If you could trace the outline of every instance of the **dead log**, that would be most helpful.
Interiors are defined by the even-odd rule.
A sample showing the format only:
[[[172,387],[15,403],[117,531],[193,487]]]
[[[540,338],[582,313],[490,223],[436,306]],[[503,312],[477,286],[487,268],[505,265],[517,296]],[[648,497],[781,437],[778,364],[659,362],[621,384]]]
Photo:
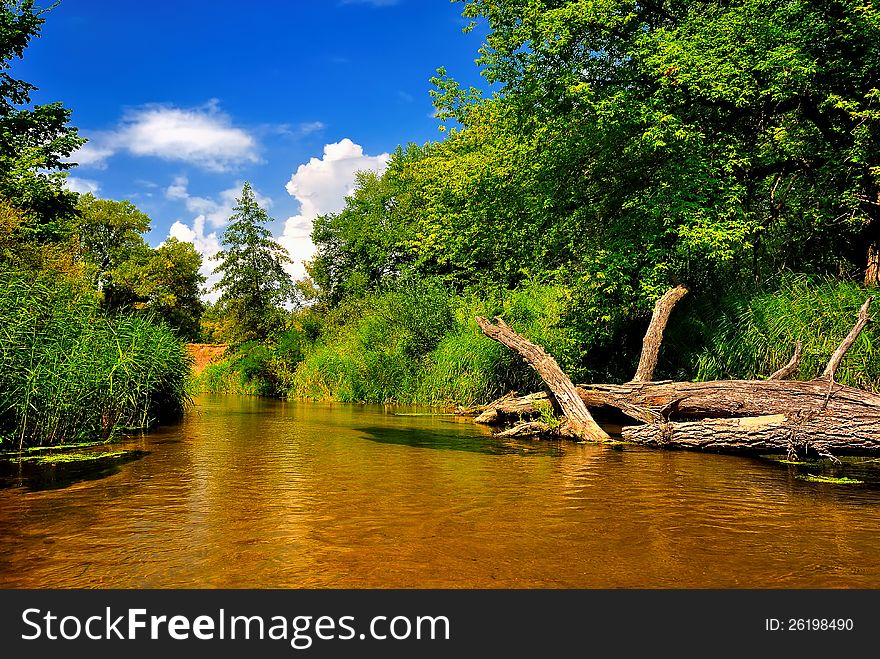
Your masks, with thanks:
[[[790,361],[766,380],[735,380],[702,382],[640,381],[653,375],[662,333],[674,303],[686,293],[674,289],[658,302],[644,342],[641,363],[634,380],[623,385],[599,384],[574,386],[550,355],[517,334],[499,319],[496,326],[478,317],[477,321],[486,334],[517,352],[536,369],[550,389],[551,396],[539,393],[523,397],[505,397],[486,409],[480,416],[481,422],[498,424],[515,418],[521,424],[504,435],[537,434],[607,439],[590,414],[587,408],[613,408],[645,424],[626,427],[622,430],[625,440],[652,445],[710,450],[791,452],[805,448],[823,455],[850,453],[880,453],[880,395],[839,384],[833,380],[839,365],[869,320],[868,312],[872,299],[868,299],[860,309],[855,326],[836,349],[821,376],[808,382],[785,380],[797,371],[804,347],[798,341]],[[546,400],[556,401],[568,418],[555,429],[539,421],[522,423],[539,415],[539,406]]]
[[[650,323],[643,340],[643,345],[638,366],[632,382],[646,382],[651,381],[658,362],[659,351],[662,341],[664,331],[672,311],[677,303],[688,293],[688,289],[682,285],[678,285],[665,293],[656,303]]]
[[[845,418],[823,411],[793,415],[781,414],[729,419],[714,419],[686,422],[670,422],[623,427],[622,432],[623,439],[636,443],[667,448],[680,448],[722,452],[766,452],[796,454],[799,450],[803,454],[814,452],[821,456],[852,454],[875,454],[880,452],[880,417],[867,418]]]
[[[546,353],[543,349],[514,332],[503,320],[496,318],[495,325],[480,316],[475,319],[483,333],[518,353],[539,375],[547,386],[566,419],[564,426],[564,435],[595,441],[605,441],[611,438],[596,423],[568,376],[562,371],[553,357]]]
[[[644,383],[577,385],[577,391],[587,408],[615,408],[635,419],[646,423],[663,419],[692,419],[741,417],[797,413],[805,410],[825,408],[841,416],[854,415],[880,418],[880,396],[863,390],[835,383],[830,396],[828,383],[823,380],[801,381],[766,380],[724,380],[701,382],[685,382],[663,381]],[[533,402],[547,397],[543,394],[534,394],[528,397],[510,398],[495,409],[497,421],[503,422],[513,418],[529,418],[538,413]]]
[[[550,400],[545,392],[539,392],[527,396],[502,399],[488,407],[475,417],[474,423],[493,425],[499,425],[512,420],[517,420],[521,421],[530,419],[538,414],[537,406]]]

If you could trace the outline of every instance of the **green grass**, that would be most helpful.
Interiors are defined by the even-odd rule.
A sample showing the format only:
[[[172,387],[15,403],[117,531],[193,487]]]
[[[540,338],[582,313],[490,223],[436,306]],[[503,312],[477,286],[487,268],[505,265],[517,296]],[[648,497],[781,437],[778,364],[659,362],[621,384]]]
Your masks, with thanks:
[[[191,360],[181,342],[167,326],[143,317],[106,317],[99,310],[95,299],[66,285],[64,281],[5,270],[0,274],[0,449],[110,439],[127,430],[143,429],[179,415],[189,402],[188,380]]]
[[[591,345],[603,332],[584,334],[571,310],[577,298],[569,285],[530,282],[516,290],[454,294],[431,282],[409,282],[397,289],[346,302],[327,312],[308,311],[272,345],[243,344],[225,362],[209,366],[198,380],[201,390],[347,402],[421,404],[442,407],[485,403],[513,390],[525,393],[542,389],[540,378],[515,354],[482,334],[473,318],[500,316],[517,331],[545,348],[574,380],[624,381],[633,371],[648,317],[621,326],[611,345]],[[673,315],[657,376],[686,380],[764,378],[789,360],[796,339],[805,345],[799,378],[809,379],[817,375],[854,322],[857,310],[869,294],[856,283],[789,275],[762,290],[740,291],[723,295],[694,292]],[[844,361],[836,378],[841,382],[870,389],[880,388],[880,325],[868,325]]]
[[[870,294],[865,288],[853,282],[788,275],[768,290],[731,294],[717,302],[704,298],[681,310],[689,316],[674,318],[670,341],[663,347],[676,352],[680,363],[678,377],[692,377],[698,380],[763,378],[788,363],[798,339],[805,345],[797,379],[808,380],[818,376],[834,351],[853,326],[859,309]],[[880,324],[868,325],[849,351],[836,375],[837,382],[874,391],[880,389]],[[880,314],[880,302],[874,302],[873,316]]]

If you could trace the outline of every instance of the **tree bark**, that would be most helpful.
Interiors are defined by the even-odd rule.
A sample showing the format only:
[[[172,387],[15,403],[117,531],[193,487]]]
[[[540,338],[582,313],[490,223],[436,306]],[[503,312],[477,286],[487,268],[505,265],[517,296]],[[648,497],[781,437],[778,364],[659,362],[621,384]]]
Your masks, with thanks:
[[[823,380],[801,381],[766,380],[729,380],[701,382],[679,382],[667,381],[644,383],[577,385],[577,391],[587,408],[616,408],[634,419],[647,422],[673,418],[684,419],[725,418],[797,413],[805,410],[825,408],[841,415],[856,415],[880,419],[880,396],[863,390],[834,383],[829,397],[829,383]],[[543,393],[525,397],[507,399],[494,409],[496,422],[502,423],[512,418],[530,418],[538,413],[533,402],[547,398]]]
[[[867,254],[867,264],[864,282],[865,287],[876,287],[880,286],[880,238],[869,243]]]
[[[763,452],[779,452],[814,451],[820,455],[880,453],[880,417],[866,418],[842,417],[823,411],[793,415],[782,414],[728,419],[716,419],[687,422],[673,422],[624,427],[622,433],[624,440],[658,447],[698,449],[712,451]]]
[[[688,288],[679,285],[669,290],[656,302],[652,317],[643,340],[643,345],[639,363],[632,382],[646,382],[651,381],[658,362],[659,350],[662,343],[663,334],[674,306],[687,294]]]
[[[576,388],[554,359],[540,347],[518,335],[500,319],[496,317],[494,325],[483,317],[477,317],[476,321],[486,335],[518,353],[530,366],[535,369],[547,386],[565,417],[563,424],[557,431],[564,436],[572,436],[594,441],[606,441],[611,438],[598,426],[580,397]]]

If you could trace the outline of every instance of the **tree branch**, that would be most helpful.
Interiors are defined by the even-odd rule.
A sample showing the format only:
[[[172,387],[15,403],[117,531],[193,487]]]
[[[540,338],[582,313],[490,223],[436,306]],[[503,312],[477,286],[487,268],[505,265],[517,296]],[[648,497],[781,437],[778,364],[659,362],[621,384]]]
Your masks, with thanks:
[[[819,379],[833,380],[842,360],[869,321],[868,310],[874,297],[869,297],[859,310],[857,321],[853,328],[847,336],[841,343],[831,357],[825,369]]]
[[[803,350],[803,343],[799,340],[796,341],[794,353],[789,362],[784,366],[770,375],[768,379],[771,380],[784,380],[789,378],[798,370],[802,356]]]
[[[687,294],[688,289],[682,285],[678,285],[665,293],[656,303],[652,317],[643,340],[643,346],[637,370],[631,382],[651,382],[657,364],[660,346],[662,342],[663,334],[671,313],[677,302]]]
[[[496,317],[494,325],[483,317],[477,317],[476,321],[483,333],[519,354],[530,366],[534,368],[545,383],[561,409],[567,420],[560,428],[560,434],[595,441],[605,441],[611,438],[598,426],[569,378],[561,369],[553,357],[549,355],[539,346],[532,343],[516,333],[500,319]]]

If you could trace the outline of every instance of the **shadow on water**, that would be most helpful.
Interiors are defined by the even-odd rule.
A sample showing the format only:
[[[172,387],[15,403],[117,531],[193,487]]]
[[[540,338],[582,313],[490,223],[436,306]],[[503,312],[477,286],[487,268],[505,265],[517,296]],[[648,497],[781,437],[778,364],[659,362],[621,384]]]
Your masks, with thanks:
[[[56,453],[51,455],[29,456],[0,456],[0,488],[22,487],[29,491],[38,491],[64,488],[79,482],[102,479],[118,473],[123,465],[148,455],[149,451],[135,450],[96,453]]]
[[[463,451],[491,455],[514,455],[559,456],[562,451],[557,442],[512,440],[501,440],[491,436],[456,433],[451,433],[421,428],[417,429],[374,426],[370,427],[355,427],[356,431],[363,434],[365,439],[379,443],[438,450]]]

